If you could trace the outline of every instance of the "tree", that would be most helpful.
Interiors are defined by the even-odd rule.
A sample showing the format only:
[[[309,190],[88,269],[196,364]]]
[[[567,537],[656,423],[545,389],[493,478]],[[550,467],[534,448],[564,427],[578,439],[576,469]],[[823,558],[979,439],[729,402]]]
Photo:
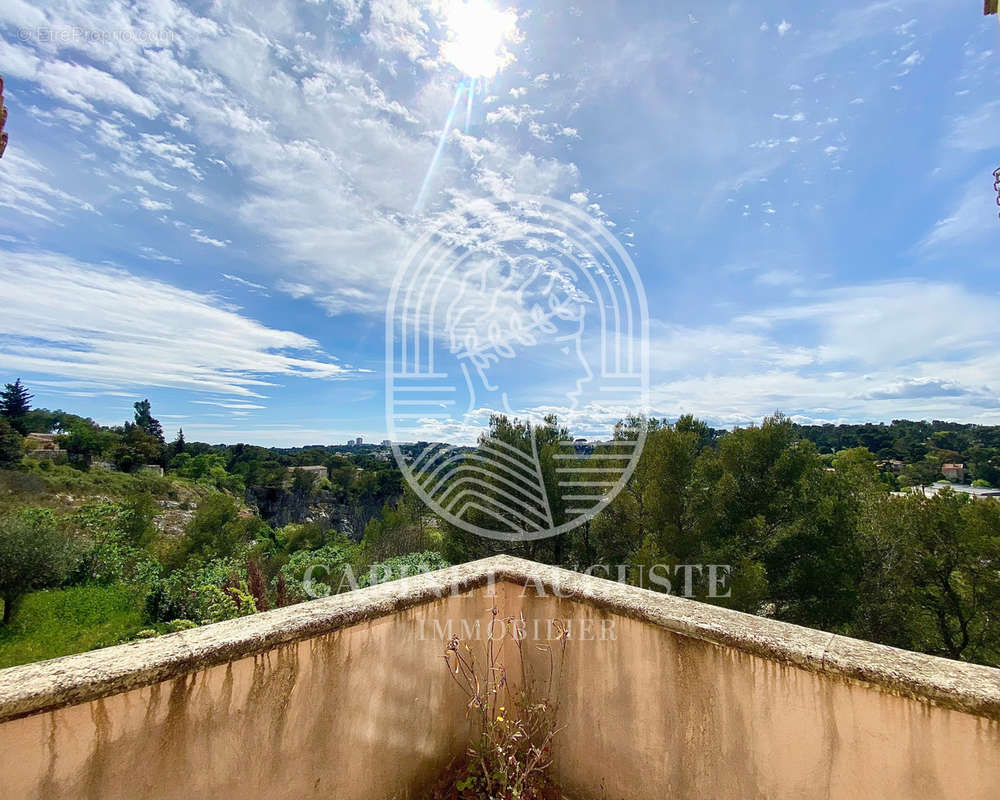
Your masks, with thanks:
[[[0,469],[11,469],[20,464],[23,453],[22,447],[23,441],[20,435],[6,419],[0,418]]]
[[[170,456],[173,457],[184,453],[186,448],[186,442],[182,428],[180,428],[177,436],[170,446]]]
[[[242,514],[236,501],[228,495],[219,493],[207,496],[200,503],[192,520],[188,523],[183,544],[175,555],[182,560],[193,556],[205,559],[224,558],[237,555],[256,539],[264,539],[270,532],[269,526],[257,517]]]
[[[31,410],[30,401],[33,397],[22,384],[19,377],[14,383],[8,383],[0,393],[0,415],[6,418],[22,435],[26,432],[24,428],[24,417]]]
[[[135,425],[154,437],[159,440],[161,446],[165,441],[162,426],[158,420],[151,416],[151,403],[147,398],[134,404],[135,413],[134,417]]]
[[[57,523],[50,511],[39,509],[26,509],[16,514],[0,519],[0,595],[4,602],[3,625],[9,624],[22,597],[30,591],[58,585],[64,580],[73,564],[76,549],[73,540]]]
[[[100,427],[88,420],[80,419],[70,424],[69,432],[62,437],[62,445],[66,450],[71,460],[85,464],[89,464],[90,460],[101,453],[108,442],[108,436]]]
[[[898,647],[991,665],[1000,665],[1000,623],[994,610],[1000,606],[1000,504],[992,500],[975,500],[947,489],[931,498],[915,495],[900,497],[882,496],[867,512],[861,539],[865,569],[860,586],[861,607],[850,633]]]
[[[161,461],[163,453],[163,446],[162,441],[138,425],[126,422],[119,442],[112,452],[112,458],[117,467],[124,472],[132,472],[147,464],[155,464]]]

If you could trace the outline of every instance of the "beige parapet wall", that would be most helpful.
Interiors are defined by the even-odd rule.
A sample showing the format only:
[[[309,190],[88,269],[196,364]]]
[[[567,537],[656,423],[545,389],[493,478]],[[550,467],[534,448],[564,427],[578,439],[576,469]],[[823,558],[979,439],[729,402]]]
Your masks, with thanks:
[[[579,800],[642,800],[656,798],[991,798],[1000,797],[1000,670],[914,654],[704,605],[508,557],[498,557],[304,604],[123,646],[0,671],[0,799],[139,798],[333,798],[337,800],[411,798],[464,748],[468,731],[463,698],[444,673],[442,632],[483,618],[496,591],[503,611],[533,620],[567,619],[573,632],[562,681],[562,729],[557,738],[554,768],[568,793]],[[546,653],[528,648],[541,671]]]

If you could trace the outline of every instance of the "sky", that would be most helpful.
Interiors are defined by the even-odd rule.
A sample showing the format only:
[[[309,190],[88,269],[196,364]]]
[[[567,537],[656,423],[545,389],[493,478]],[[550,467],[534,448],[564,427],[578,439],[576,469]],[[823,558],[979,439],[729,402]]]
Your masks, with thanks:
[[[6,0],[0,4],[0,54],[10,141],[0,172],[0,379],[23,378],[40,406],[70,410],[112,425],[131,417],[132,402],[148,396],[169,437],[181,426],[189,440],[299,445],[385,438],[386,308],[394,278],[415,240],[471,203],[501,209],[516,192],[569,203],[618,238],[636,266],[649,306],[649,412],[672,419],[689,412],[719,427],[751,423],[778,410],[804,423],[933,418],[1000,425],[1000,222],[991,172],[1000,165],[1000,108],[995,79],[1000,26],[974,3],[915,0],[813,4],[785,2],[703,4],[610,2],[464,4],[440,0],[268,0],[261,2]],[[573,377],[545,361],[506,376],[525,415],[543,410]],[[620,410],[587,402],[564,413],[575,433],[606,431]],[[479,72],[471,104],[463,94],[455,123],[445,129],[458,92]],[[466,424],[442,435],[467,441],[475,427]]]

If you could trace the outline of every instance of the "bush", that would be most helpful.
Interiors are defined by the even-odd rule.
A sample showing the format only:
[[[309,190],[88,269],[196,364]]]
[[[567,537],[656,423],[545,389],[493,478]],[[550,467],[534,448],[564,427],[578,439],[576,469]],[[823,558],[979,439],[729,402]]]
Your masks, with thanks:
[[[348,540],[346,536],[339,535],[337,540],[316,550],[295,552],[280,570],[280,575],[284,577],[288,601],[296,602],[356,588],[357,584],[355,571],[359,556],[359,547]],[[272,588],[278,595],[276,578]]]
[[[236,590],[249,594],[246,588],[246,564],[234,558],[224,558],[202,562],[196,559],[183,567],[175,570],[152,586],[145,598],[145,608],[147,619],[154,623],[167,622],[177,619],[186,619],[200,621],[214,621],[225,618],[219,608],[212,608],[212,604],[218,601],[218,592],[230,589],[238,608],[244,607],[236,596]]]
[[[372,565],[366,573],[361,576],[359,584],[362,587],[383,583],[402,578],[434,571],[452,566],[439,553],[429,551],[418,553],[413,553],[388,559],[382,562]]]
[[[59,585],[67,576],[77,556],[75,543],[58,523],[51,511],[44,509],[25,509],[20,512],[0,519],[0,596],[4,600],[3,625],[9,624],[21,598],[30,591]]]
[[[243,516],[235,499],[225,494],[211,494],[201,501],[193,518],[186,528],[184,541],[176,557],[182,560],[192,557],[197,557],[205,559],[228,558],[245,552],[248,545],[256,539],[270,535],[270,528],[257,516]]]
[[[73,582],[94,581],[106,584],[121,581],[148,585],[158,577],[161,567],[145,548],[155,533],[153,522],[156,506],[149,494],[134,493],[119,503],[103,502],[91,503],[81,507],[71,515],[70,521],[82,537],[83,553],[71,576]]]

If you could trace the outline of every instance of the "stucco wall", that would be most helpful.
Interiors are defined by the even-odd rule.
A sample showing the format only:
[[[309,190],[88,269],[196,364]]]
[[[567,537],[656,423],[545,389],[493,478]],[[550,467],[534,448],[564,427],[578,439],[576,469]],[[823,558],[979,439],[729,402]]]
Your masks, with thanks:
[[[443,636],[484,618],[496,589],[503,612],[532,620],[569,619],[572,633],[562,680],[562,729],[556,740],[554,769],[568,794],[578,800],[642,800],[668,797],[862,800],[866,798],[997,798],[1000,794],[1000,670],[918,655],[741,614],[503,556],[328,599],[128,645],[0,671],[0,800],[296,798],[408,800],[435,777],[469,741],[463,696],[443,672]],[[529,657],[544,658],[529,645]]]
[[[990,800],[1000,797],[1000,723],[978,716],[944,708],[847,679],[819,673],[676,633],[645,622],[611,614],[571,599],[528,596],[523,603],[526,618],[574,618],[592,617],[593,639],[573,642],[566,652],[561,719],[566,728],[558,735],[554,771],[568,794],[604,800],[660,800],[664,797],[863,800],[960,798]],[[614,639],[600,637],[601,628],[613,631]]]
[[[442,642],[420,623],[447,615],[476,618],[489,603],[481,589],[470,596],[434,601],[361,624],[138,689],[0,724],[0,798],[7,800],[136,800],[143,798],[198,800],[234,798],[372,800],[413,797],[412,790],[436,778],[452,757],[463,752],[468,740],[463,699],[446,677]]]

